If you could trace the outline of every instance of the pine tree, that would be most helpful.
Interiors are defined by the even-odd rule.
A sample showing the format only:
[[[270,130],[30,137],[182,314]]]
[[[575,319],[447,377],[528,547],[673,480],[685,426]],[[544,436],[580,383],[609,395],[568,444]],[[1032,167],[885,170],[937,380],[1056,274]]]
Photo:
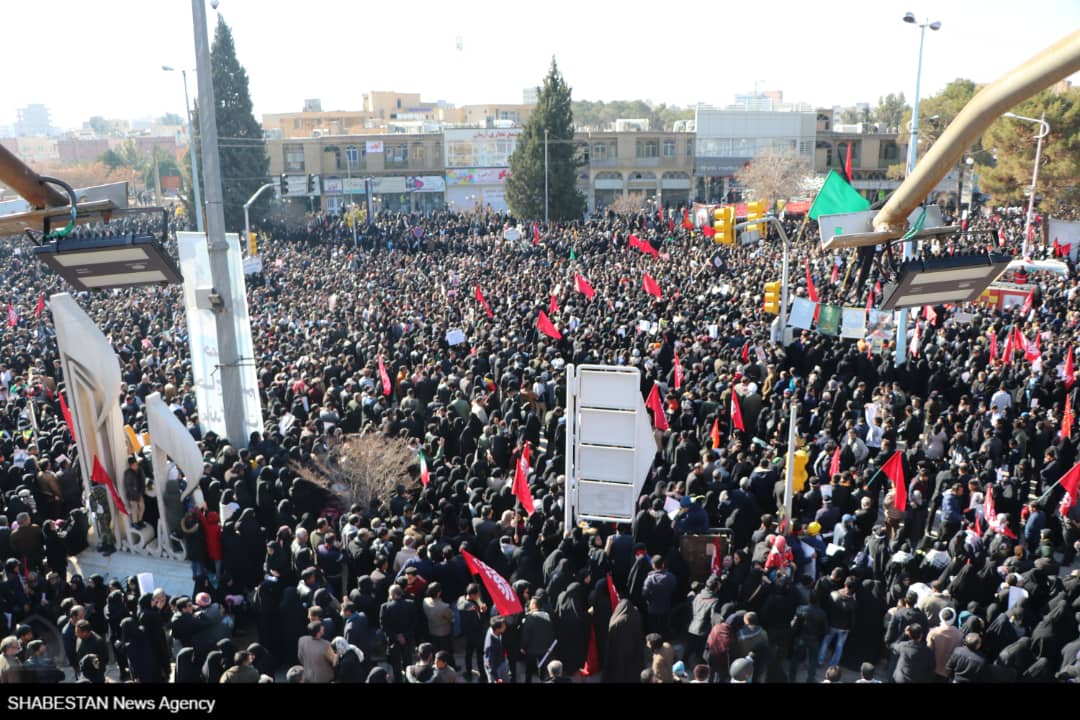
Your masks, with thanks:
[[[211,69],[216,107],[215,112],[219,142],[219,151],[226,230],[233,232],[243,230],[243,205],[254,192],[268,180],[269,162],[261,127],[253,114],[247,73],[236,57],[235,46],[231,30],[219,13],[211,53]],[[197,103],[194,114],[192,151],[200,152]],[[190,152],[185,158],[185,181],[191,178]],[[265,195],[253,208],[253,215],[267,199]],[[194,210],[188,196],[185,203],[189,212]]]
[[[549,215],[552,220],[574,220],[582,217],[586,206],[585,199],[576,187],[578,161],[574,141],[573,115],[571,108],[571,89],[565,82],[553,57],[548,74],[539,90],[537,104],[519,139],[510,161],[511,175],[507,183],[506,193],[508,204],[515,215],[525,219],[543,219],[545,210],[544,195],[545,168],[544,161],[545,128],[548,134],[548,197]]]

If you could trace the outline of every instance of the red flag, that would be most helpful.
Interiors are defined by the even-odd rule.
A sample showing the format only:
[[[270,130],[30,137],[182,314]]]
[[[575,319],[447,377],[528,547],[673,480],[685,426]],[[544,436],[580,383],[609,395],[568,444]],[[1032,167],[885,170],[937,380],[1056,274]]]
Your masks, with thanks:
[[[1036,344],[1028,340],[1025,335],[1015,328],[1014,331],[1017,337],[1017,343],[1023,351],[1026,359],[1033,362],[1041,357],[1041,353]]]
[[[904,473],[902,459],[900,451],[896,451],[882,467],[881,470],[892,482],[895,490],[895,508],[899,511],[903,511],[906,509],[907,497],[906,481],[904,477]]]
[[[127,516],[128,512],[120,496],[117,491],[113,482],[104,469],[95,454],[93,459],[92,472],[91,478],[94,484],[105,485],[116,506],[117,510],[123,515]]]
[[[40,295],[36,306],[34,312],[34,317],[36,318],[40,316],[43,311],[45,307],[45,303],[44,294]]]
[[[575,274],[575,290],[585,295],[588,299],[592,299],[595,295],[595,292],[587,279],[583,276],[579,274]]]
[[[619,597],[614,584],[612,574],[608,573],[606,577],[606,583],[612,609],[616,607],[619,601]]]
[[[1025,315],[1031,311],[1033,303],[1033,298],[1034,294],[1033,291],[1028,293],[1021,309],[1021,313]]]
[[[7,315],[7,323],[9,327],[15,327],[18,323],[18,315],[12,304],[8,304]]]
[[[731,395],[730,412],[733,428],[744,432],[746,431],[744,422],[742,417],[740,404],[738,398],[738,396],[733,387]]]
[[[720,434],[718,422],[720,418],[717,416],[714,421],[710,434],[713,444],[713,449],[716,449],[720,447]]]
[[[989,360],[992,365],[995,362],[997,357],[997,348],[996,343],[997,339],[996,334],[992,331],[988,331],[988,336],[990,356]]]
[[[663,212],[663,207],[661,202],[658,198],[657,203],[657,213],[658,221],[662,223],[664,213]]]
[[[538,226],[535,222],[533,225],[533,246],[538,245],[540,240],[540,232]]]
[[[628,241],[629,246],[636,248],[658,259],[659,253],[648,240],[643,240],[639,238],[634,234],[630,234]]]
[[[710,573],[711,576],[718,576],[722,574],[723,565],[720,541],[720,537],[716,536],[714,539],[713,548],[713,554],[711,562]]]
[[[838,444],[831,459],[829,471],[830,478],[840,473],[841,471],[841,448]]]
[[[654,382],[652,387],[645,403],[646,407],[653,411],[653,420],[654,428],[658,430],[665,431],[670,427],[666,417],[662,402],[659,396],[658,387]]]
[[[984,531],[981,525],[978,513],[975,513],[975,518],[974,531],[980,538],[983,535]]]
[[[983,515],[987,522],[988,526],[992,529],[996,530],[997,520],[997,516],[993,498],[993,485],[988,485],[986,489],[983,510]]]
[[[554,314],[558,312],[558,306],[557,301],[555,295],[550,295],[549,308],[548,310],[549,314]]]
[[[1062,424],[1060,434],[1062,440],[1068,440],[1071,436],[1074,417],[1073,411],[1071,405],[1071,395],[1067,394],[1066,397],[1062,420]]]
[[[480,576],[483,583],[494,603],[499,614],[503,616],[515,615],[524,612],[520,600],[509,582],[488,565],[465,550],[460,551],[465,560],[471,573]]]
[[[741,362],[745,363],[749,362],[749,349],[750,347],[748,339],[744,344],[741,350],[740,356]]]
[[[1064,377],[1064,381],[1067,389],[1070,389],[1075,382],[1074,359],[1074,350],[1073,346],[1070,346],[1065,360]]]
[[[853,177],[852,172],[852,143],[848,141],[846,153],[845,172],[849,183],[852,182]]]
[[[805,259],[805,269],[808,297],[811,302],[819,302],[818,294],[814,285],[809,265],[808,259]]]
[[[660,299],[662,298],[662,292],[660,287],[657,283],[648,273],[644,273],[643,280],[643,289],[648,293]]]
[[[1015,332],[1010,332],[1007,336],[1003,350],[1003,362],[1006,364],[1011,364],[1013,360],[1013,355],[1016,349],[1014,344]]]
[[[390,395],[392,391],[392,385],[381,354],[378,358],[378,365],[384,393],[386,395]]]
[[[674,381],[675,389],[679,390],[683,382],[683,372],[677,352],[674,352]]]
[[[528,483],[527,478],[530,467],[529,450],[527,442],[523,448],[522,452],[516,465],[515,474],[512,487],[512,492],[514,496],[518,498],[522,506],[529,515],[533,514],[534,510],[534,503]]]
[[[839,266],[834,262],[830,277],[830,283],[834,285],[837,283],[839,276]]]
[[[59,393],[60,406],[61,412],[72,438],[72,442],[76,442],[76,436],[75,429],[71,412],[65,400],[63,393]]]
[[[668,220],[668,226],[669,232],[673,232],[675,228],[675,222],[673,218]]]
[[[715,228],[707,224],[702,226],[701,230],[703,235],[706,237],[715,237]]]
[[[562,334],[558,331],[545,312],[541,309],[537,322],[537,328],[546,335],[556,340],[562,339]]]
[[[478,284],[474,288],[474,296],[477,301],[480,302],[489,318],[494,318],[494,315]]]
[[[590,624],[590,633],[585,666],[581,669],[580,673],[582,677],[588,677],[599,673],[601,668],[599,660],[598,649],[596,638],[595,626]]]
[[[683,214],[682,227],[687,230],[694,230],[694,223],[690,220],[689,215],[687,210],[684,210]]]
[[[1059,507],[1060,511],[1063,516],[1067,514],[1073,505],[1077,502],[1078,488],[1080,484],[1080,463],[1077,463],[1063,476],[1059,482],[1066,492]]]
[[[929,324],[936,324],[937,318],[938,316],[936,310],[930,305],[924,305],[924,316]]]

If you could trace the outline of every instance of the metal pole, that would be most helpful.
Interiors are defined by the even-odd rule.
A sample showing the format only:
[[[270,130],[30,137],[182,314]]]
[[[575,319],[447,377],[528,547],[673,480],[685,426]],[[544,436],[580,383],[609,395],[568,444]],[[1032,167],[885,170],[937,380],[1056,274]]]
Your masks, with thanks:
[[[200,131],[202,137],[201,148],[206,186],[207,241],[212,285],[220,299],[220,305],[216,315],[216,325],[219,355],[216,369],[221,373],[226,431],[231,445],[238,448],[247,448],[244,400],[241,390],[240,362],[237,339],[233,319],[233,289],[231,285],[228,258],[228,244],[226,239],[217,127],[215,113],[216,106],[211,69],[211,60],[204,0],[192,0],[192,5],[198,86]]]
[[[5,184],[22,197],[35,209],[43,209],[49,207],[67,207],[70,201],[66,194],[62,193],[52,185],[43,183],[37,173],[24,163],[11,151],[0,144],[0,178]]]
[[[545,208],[545,225],[547,225],[549,221],[549,215],[548,164],[548,129],[545,127],[544,134],[544,155],[545,181],[544,186]]]
[[[780,319],[781,345],[784,341],[783,339],[787,321],[789,294],[790,252],[790,242],[787,235],[778,219],[772,216],[768,216],[768,218],[776,228],[781,238],[783,245],[783,256],[782,277]]]
[[[921,83],[921,73],[926,24],[920,26],[920,42],[917,71],[915,98],[913,104],[912,131],[909,143],[908,162],[906,176],[910,176],[915,168],[917,157],[918,125]],[[906,363],[907,341],[907,333],[909,317],[908,308],[904,308],[899,311],[899,318],[897,323],[896,340],[894,355],[894,367],[900,367]],[[909,240],[903,244],[903,260],[910,260],[914,254],[914,240]]]
[[[192,115],[188,93],[188,88],[186,78],[186,70],[181,70],[184,85],[185,101],[188,117],[189,149],[192,165],[192,178],[196,219],[196,227],[198,232],[205,232],[204,221],[204,209],[202,203],[198,157],[196,150],[192,119]]]
[[[798,410],[798,404],[792,396],[790,411],[788,441],[788,448],[786,462],[786,476],[784,496],[784,516],[790,530],[793,501],[794,459]]]
[[[1045,110],[1039,121],[1041,128],[1038,136],[1036,154],[1034,164],[1032,185],[1026,217],[1023,240],[1023,257],[1028,257],[1030,252],[1029,242],[1031,225],[1033,218],[1033,207],[1035,199],[1039,167],[1041,156],[1041,149],[1044,137],[1049,134],[1049,125],[1045,120]]]
[[[243,207],[245,227],[245,233],[241,247],[250,246],[250,235],[249,210],[251,206],[264,191],[273,187],[273,183],[268,183],[261,186],[245,203]]]
[[[573,528],[574,514],[576,503],[576,468],[574,451],[575,439],[576,405],[576,373],[574,364],[568,364],[567,369],[566,407],[565,458],[566,471],[564,485],[564,533],[569,531]]]

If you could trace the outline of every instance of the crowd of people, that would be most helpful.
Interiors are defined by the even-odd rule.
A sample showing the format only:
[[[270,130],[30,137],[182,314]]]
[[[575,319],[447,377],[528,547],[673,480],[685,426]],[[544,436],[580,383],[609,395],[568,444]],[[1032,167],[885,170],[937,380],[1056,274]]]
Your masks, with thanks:
[[[0,331],[0,559],[0,684],[63,676],[83,682],[576,682],[918,682],[1073,681],[1080,676],[1080,572],[1075,567],[1080,517],[1058,481],[1076,463],[1076,435],[1059,432],[1074,390],[1063,369],[1078,340],[1076,277],[1030,273],[1031,308],[937,307],[923,322],[918,352],[897,368],[890,350],[808,330],[774,343],[773,316],[761,312],[763,283],[779,279],[780,248],[775,239],[727,248],[686,230],[674,208],[667,215],[603,216],[526,230],[517,242],[502,239],[508,218],[498,213],[383,215],[358,239],[341,219],[315,214],[301,230],[264,226],[263,272],[247,279],[265,429],[240,446],[199,428],[181,293],[175,288],[104,291],[77,297],[116,349],[123,375],[121,411],[136,431],[145,430],[144,399],[159,391],[198,442],[207,464],[178,525],[194,577],[191,593],[172,597],[130,579],[71,575],[67,558],[86,548],[89,523],[78,463],[86,461],[64,423],[59,403],[64,384],[48,312],[35,313],[38,299],[66,289],[15,237],[0,243],[10,325]],[[572,362],[637,367],[643,399],[656,387],[665,418],[654,418],[658,450],[632,522],[564,525],[566,366]],[[335,504],[309,478],[321,462],[357,436],[408,448],[396,487],[368,502]],[[822,251],[815,224],[788,218],[798,295],[806,295],[807,274],[823,302],[861,307],[886,266],[847,272],[848,257]],[[1023,218],[1003,210],[972,219],[963,233],[933,245],[939,254],[1004,242],[1007,253],[1018,249]],[[502,616],[463,553],[474,555],[512,584],[524,612]],[[797,404],[797,443],[806,460],[790,518],[783,517],[789,412]],[[697,573],[683,551],[683,537],[720,536],[710,573]],[[1038,362],[996,351],[1013,327],[1039,346]],[[155,480],[146,457],[134,455],[123,483],[136,496]],[[526,512],[511,485],[525,447],[533,512]],[[64,648],[52,658],[36,618],[54,623]],[[881,466],[899,452],[906,504]],[[645,272],[661,288],[660,298],[642,289]],[[561,338],[537,328],[543,310]],[[146,501],[140,520],[154,521],[157,505]],[[631,233],[648,245],[648,252],[627,245]],[[384,393],[380,359],[391,381]],[[586,297],[576,275],[596,291]]]

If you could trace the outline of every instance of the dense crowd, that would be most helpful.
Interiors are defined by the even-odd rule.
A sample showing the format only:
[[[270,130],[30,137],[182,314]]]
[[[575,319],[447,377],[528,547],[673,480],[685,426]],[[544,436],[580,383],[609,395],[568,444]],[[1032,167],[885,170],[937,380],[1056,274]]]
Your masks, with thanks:
[[[265,428],[241,449],[199,428],[184,315],[177,288],[98,292],[77,299],[111,340],[123,371],[123,419],[140,432],[145,397],[159,391],[198,441],[207,465],[178,525],[194,577],[190,595],[141,590],[137,579],[71,576],[67,559],[86,547],[88,522],[77,463],[84,461],[61,416],[58,396],[64,385],[48,312],[33,314],[38,299],[65,287],[29,255],[24,238],[0,243],[4,288],[19,320],[0,331],[0,557],[6,560],[0,591],[0,683],[74,676],[80,681],[197,682],[569,682],[586,675],[607,682],[953,681],[1072,680],[1080,675],[1080,571],[1073,569],[1080,532],[1077,506],[1062,515],[1060,478],[1076,463],[1076,435],[1059,436],[1065,400],[1073,391],[1058,369],[1077,341],[1076,278],[1031,272],[1032,306],[1001,311],[974,305],[927,312],[917,356],[895,368],[891,350],[799,329],[789,344],[771,342],[773,316],[761,312],[763,283],[779,279],[779,242],[724,247],[657,216],[605,217],[539,228],[540,242],[503,240],[505,215],[437,213],[429,216],[384,214],[357,238],[340,218],[313,214],[301,230],[264,226],[263,273],[247,278]],[[642,398],[657,387],[667,422],[633,522],[564,524],[565,374],[567,364],[598,363],[640,368]],[[333,506],[305,477],[347,437],[402,438],[412,455],[396,489],[367,503]],[[821,251],[815,224],[789,217],[796,294],[805,295],[808,274],[823,301],[860,307],[887,267]],[[972,220],[963,234],[934,244],[932,252],[1019,246],[1023,217],[1003,209]],[[481,559],[512,584],[525,612],[503,617],[462,553]],[[790,404],[806,466],[790,519],[782,518]],[[683,537],[721,536],[711,573],[696,574],[683,551]],[[1039,362],[990,351],[988,337],[1004,339],[1012,327],[1040,346]],[[510,486],[526,445],[534,513],[526,513]],[[137,496],[155,479],[146,459],[135,455],[121,483]],[[902,458],[906,508],[880,467],[896,453]],[[56,623],[64,650],[53,657],[31,618]],[[542,309],[562,334],[555,340],[536,327]],[[663,289],[659,299],[641,289],[645,272]],[[630,233],[649,243],[652,254],[628,247]],[[597,293],[591,300],[575,289],[577,274]],[[378,359],[384,359],[392,390],[384,395]],[[733,393],[745,430],[732,427]],[[420,483],[422,450],[431,482]],[[156,503],[147,501],[144,520],[156,518]]]

